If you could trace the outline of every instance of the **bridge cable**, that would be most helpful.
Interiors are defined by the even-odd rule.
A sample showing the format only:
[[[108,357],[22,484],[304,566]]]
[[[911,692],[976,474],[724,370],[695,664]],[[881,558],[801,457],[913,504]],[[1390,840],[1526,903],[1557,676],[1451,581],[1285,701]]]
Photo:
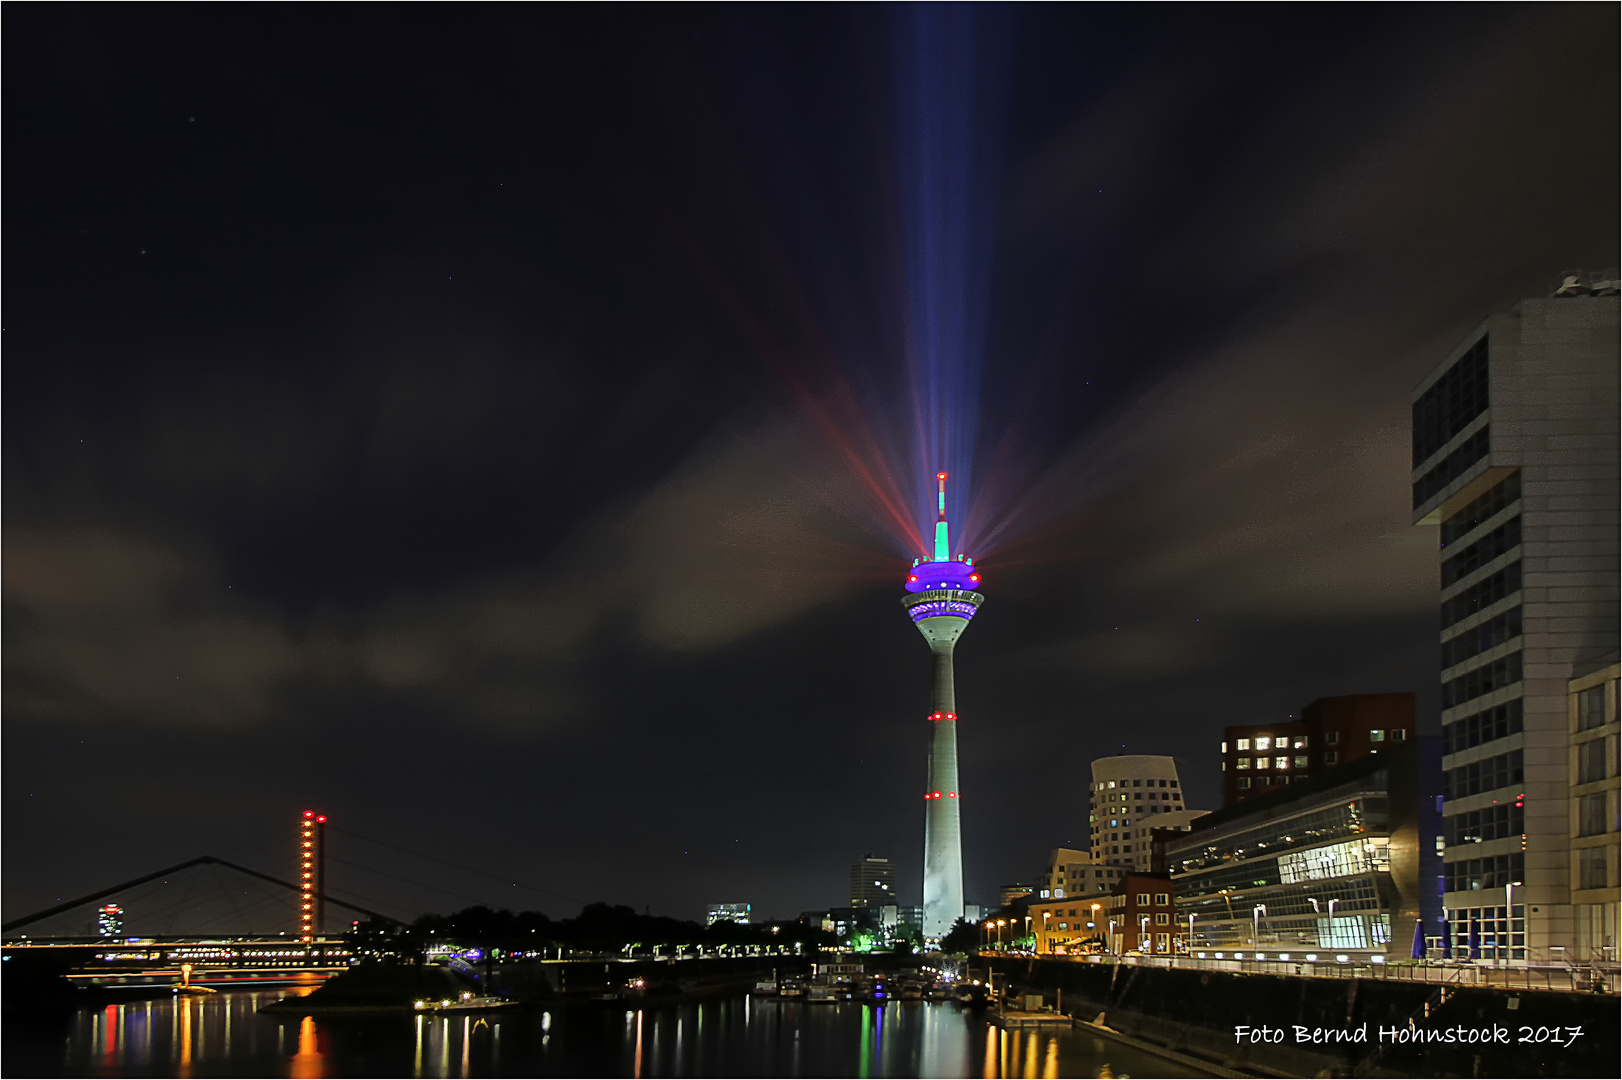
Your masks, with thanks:
[[[295,884],[212,855],[202,855],[186,861],[74,899],[0,924],[0,932],[7,932],[83,905],[198,865],[219,865],[295,892],[302,891]],[[325,902],[349,909],[372,918],[395,923],[404,923],[400,919],[371,910],[333,896],[323,891],[320,895]]]
[[[371,843],[442,864],[459,870],[552,896],[584,905],[589,902],[578,897],[541,887],[513,881],[508,877],[491,873],[398,845],[363,835],[346,828],[341,829],[329,823],[327,827],[329,831],[340,832],[345,835]]]
[[[386,877],[415,886],[458,898],[473,904],[484,904],[483,900],[445,888],[370,867],[345,859],[329,855],[329,861],[342,863],[368,873]]]

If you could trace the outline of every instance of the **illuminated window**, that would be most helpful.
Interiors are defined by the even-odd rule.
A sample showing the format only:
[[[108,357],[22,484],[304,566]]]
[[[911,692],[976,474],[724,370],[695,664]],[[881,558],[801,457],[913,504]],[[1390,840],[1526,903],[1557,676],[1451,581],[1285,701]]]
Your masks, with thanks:
[[[1309,767],[1309,757],[1306,755],[1296,755],[1294,758],[1294,767],[1298,769],[1303,769]]]
[[[1220,745],[1220,752],[1224,754],[1228,753],[1228,745],[1226,741],[1222,741]]]
[[[1260,750],[1267,750],[1271,748],[1271,738],[1267,736],[1258,736],[1255,740],[1255,749]]]
[[[1245,751],[1250,749],[1250,740],[1247,738],[1241,738],[1236,741],[1236,748],[1241,751]]]
[[[1405,731],[1402,729],[1392,729],[1390,733],[1391,741],[1402,741],[1405,737]]]
[[[1374,729],[1369,732],[1369,738],[1371,742],[1380,742],[1384,741],[1384,731],[1379,729]]]
[[[1290,768],[1290,759],[1287,757],[1278,757],[1274,759],[1274,768],[1282,770]]]
[[[1236,760],[1236,768],[1240,770],[1248,770],[1251,766],[1251,759],[1247,757],[1241,757]]]

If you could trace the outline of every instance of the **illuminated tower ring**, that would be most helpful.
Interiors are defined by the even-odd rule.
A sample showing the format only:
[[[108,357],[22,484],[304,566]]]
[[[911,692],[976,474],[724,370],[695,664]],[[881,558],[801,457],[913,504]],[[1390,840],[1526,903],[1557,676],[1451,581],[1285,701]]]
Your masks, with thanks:
[[[923,897],[923,933],[926,939],[941,939],[964,914],[959,785],[956,731],[957,715],[953,671],[953,655],[957,641],[985,598],[977,590],[981,578],[968,555],[950,555],[945,492],[947,473],[937,473],[938,499],[932,560],[917,559],[909,572],[902,604],[932,650],[934,667],[931,709],[928,719],[931,728],[928,782],[925,794],[926,807]]]

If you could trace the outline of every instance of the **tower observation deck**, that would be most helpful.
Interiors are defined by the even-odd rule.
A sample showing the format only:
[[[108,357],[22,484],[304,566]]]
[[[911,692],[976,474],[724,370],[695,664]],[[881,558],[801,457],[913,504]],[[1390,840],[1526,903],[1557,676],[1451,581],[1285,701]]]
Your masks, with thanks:
[[[946,473],[937,473],[938,497],[932,560],[917,559],[908,573],[902,604],[932,650],[934,661],[931,706],[927,719],[931,731],[926,803],[923,897],[923,933],[926,939],[941,939],[963,915],[964,907],[956,726],[958,720],[953,673],[954,646],[984,598],[977,590],[981,577],[968,555],[951,556],[946,506]]]

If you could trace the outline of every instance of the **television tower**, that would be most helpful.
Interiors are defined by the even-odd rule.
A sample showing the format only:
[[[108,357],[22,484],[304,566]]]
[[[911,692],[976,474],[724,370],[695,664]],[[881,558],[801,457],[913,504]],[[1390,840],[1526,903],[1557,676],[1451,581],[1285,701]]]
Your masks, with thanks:
[[[946,472],[937,473],[938,493],[932,560],[916,559],[908,575],[902,604],[928,644],[934,656],[929,765],[926,805],[923,899],[923,934],[926,939],[941,939],[964,914],[959,788],[953,656],[956,643],[984,598],[976,589],[981,578],[968,555],[950,555],[946,501]]]

